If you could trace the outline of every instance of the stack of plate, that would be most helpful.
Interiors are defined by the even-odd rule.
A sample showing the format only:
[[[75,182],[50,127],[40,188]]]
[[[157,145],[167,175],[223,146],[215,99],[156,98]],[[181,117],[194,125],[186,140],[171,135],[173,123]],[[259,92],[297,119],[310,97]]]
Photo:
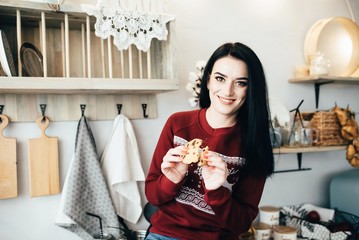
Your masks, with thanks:
[[[10,47],[5,34],[4,31],[0,30],[0,65],[1,63],[0,70],[0,75],[3,76],[3,75],[11,77],[12,76],[16,76],[16,71],[14,63],[14,59],[13,59]]]

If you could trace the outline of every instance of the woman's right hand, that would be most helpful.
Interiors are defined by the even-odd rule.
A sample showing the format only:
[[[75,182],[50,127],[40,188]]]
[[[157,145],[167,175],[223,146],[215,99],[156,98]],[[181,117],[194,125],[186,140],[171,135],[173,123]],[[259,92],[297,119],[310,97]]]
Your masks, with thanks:
[[[187,147],[183,146],[177,146],[177,147],[169,149],[165,156],[164,155],[163,161],[161,165],[161,170],[164,175],[170,180],[174,183],[176,184],[182,181],[184,178],[187,172],[188,168],[188,164],[183,163],[183,158],[182,156],[187,153]]]

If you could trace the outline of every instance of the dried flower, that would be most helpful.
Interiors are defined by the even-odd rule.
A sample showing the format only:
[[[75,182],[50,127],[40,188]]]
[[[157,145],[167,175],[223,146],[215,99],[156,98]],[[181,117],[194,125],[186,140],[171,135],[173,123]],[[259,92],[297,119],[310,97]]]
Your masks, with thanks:
[[[196,107],[198,104],[199,100],[200,90],[203,73],[204,68],[206,63],[205,61],[197,61],[196,66],[197,72],[189,72],[188,79],[189,81],[186,86],[186,90],[190,91],[191,92],[193,97],[189,98],[189,102],[191,107]]]

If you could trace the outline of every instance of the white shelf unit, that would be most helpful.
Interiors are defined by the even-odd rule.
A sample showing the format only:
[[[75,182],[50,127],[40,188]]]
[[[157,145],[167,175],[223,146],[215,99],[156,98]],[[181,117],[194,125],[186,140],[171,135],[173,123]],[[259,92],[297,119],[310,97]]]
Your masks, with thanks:
[[[0,28],[6,33],[12,52],[18,75],[14,77],[0,76],[0,105],[4,105],[4,114],[8,115],[11,121],[33,121],[35,116],[41,114],[39,104],[47,104],[47,109],[56,108],[59,113],[48,117],[52,120],[74,120],[79,118],[81,113],[79,105],[77,110],[67,108],[69,100],[80,99],[71,104],[87,104],[86,112],[90,109],[89,113],[110,109],[101,116],[91,114],[89,118],[95,120],[112,119],[118,114],[116,104],[123,104],[123,113],[130,118],[141,118],[145,115],[140,105],[147,104],[147,113],[149,118],[157,118],[156,94],[161,92],[178,90],[179,86],[177,77],[174,42],[175,30],[174,21],[167,23],[168,35],[166,41],[152,40],[150,49],[146,52],[139,51],[134,45],[126,50],[119,51],[112,42],[112,38],[103,40],[95,35],[94,28],[95,18],[88,15],[81,10],[80,6],[70,5],[60,5],[60,11],[56,12],[52,9],[51,5],[37,2],[0,0]],[[36,46],[43,54],[43,64],[44,76],[36,77],[26,76],[21,65],[20,56],[20,47],[24,42],[29,42]],[[108,106],[99,105],[98,102],[102,102]],[[24,101],[30,104],[21,106]],[[28,114],[20,114],[21,110]]]

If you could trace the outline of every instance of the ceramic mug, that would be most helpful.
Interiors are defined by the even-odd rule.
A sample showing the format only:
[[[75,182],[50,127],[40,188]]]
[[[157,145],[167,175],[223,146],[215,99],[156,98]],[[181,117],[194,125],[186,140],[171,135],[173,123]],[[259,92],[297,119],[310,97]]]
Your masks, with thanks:
[[[266,240],[270,239],[271,233],[271,226],[265,223],[260,222],[256,222],[252,224],[252,227],[254,232],[254,236],[255,240]]]
[[[297,240],[297,229],[292,227],[286,226],[275,225],[274,227],[273,225],[273,229],[274,235],[273,233],[274,240]]]
[[[273,149],[274,148],[280,147],[282,144],[282,137],[281,128],[273,128],[275,129],[270,129],[270,138]]]
[[[301,141],[301,145],[308,146],[310,146],[317,142],[318,142],[318,130],[313,128],[302,128],[301,130],[300,137]]]

